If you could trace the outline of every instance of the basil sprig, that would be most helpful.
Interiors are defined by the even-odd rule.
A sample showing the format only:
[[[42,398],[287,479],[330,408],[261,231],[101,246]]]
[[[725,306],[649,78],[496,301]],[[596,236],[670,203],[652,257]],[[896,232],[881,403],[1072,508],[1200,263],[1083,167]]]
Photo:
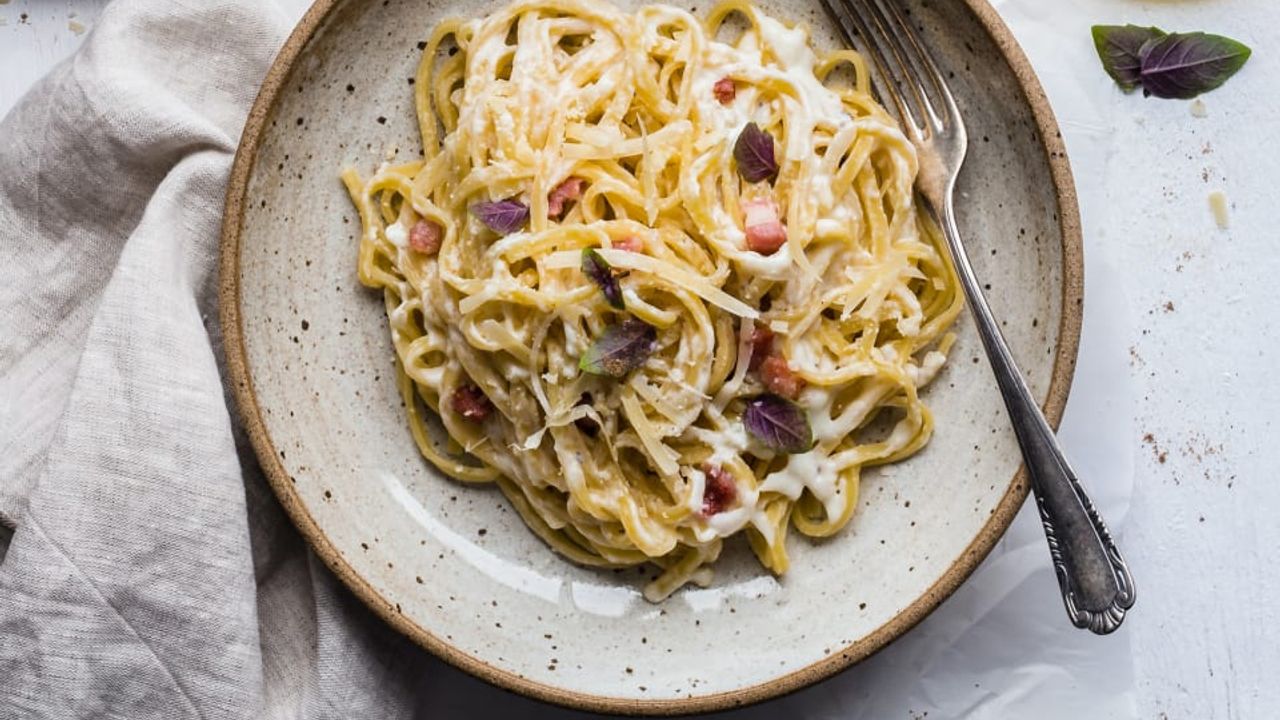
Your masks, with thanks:
[[[1106,72],[1127,92],[1142,86],[1144,95],[1164,98],[1189,99],[1219,87],[1244,66],[1251,54],[1250,48],[1231,38],[1201,32],[1183,33],[1167,33],[1158,28],[1132,25],[1116,26],[1097,25],[1091,29],[1096,49]]]

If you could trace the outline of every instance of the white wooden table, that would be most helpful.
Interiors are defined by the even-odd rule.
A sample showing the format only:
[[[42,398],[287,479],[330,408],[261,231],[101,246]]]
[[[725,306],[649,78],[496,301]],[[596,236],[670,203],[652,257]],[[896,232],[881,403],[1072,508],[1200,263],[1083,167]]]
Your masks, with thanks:
[[[996,4],[1032,58],[1063,126],[1081,195],[1086,247],[1086,314],[1079,369],[1061,435],[1087,483],[1132,490],[1127,516],[1112,517],[1137,578],[1140,602],[1122,630],[1132,650],[1138,717],[1164,720],[1273,717],[1280,708],[1279,564],[1280,513],[1280,383],[1272,377],[1280,355],[1280,225],[1273,213],[1280,179],[1280,86],[1275,65],[1280,52],[1280,7],[1264,0],[1203,0],[1187,2],[996,0]],[[1099,69],[1088,39],[1088,26],[1097,22],[1155,24],[1170,30],[1204,30],[1234,36],[1256,49],[1248,68],[1224,88],[1205,97],[1208,117],[1194,118],[1187,103],[1120,95]],[[0,0],[0,115],[7,111],[44,72],[75,49],[107,2],[103,0]],[[1217,229],[1206,198],[1213,189],[1226,192],[1231,206],[1229,230]]]

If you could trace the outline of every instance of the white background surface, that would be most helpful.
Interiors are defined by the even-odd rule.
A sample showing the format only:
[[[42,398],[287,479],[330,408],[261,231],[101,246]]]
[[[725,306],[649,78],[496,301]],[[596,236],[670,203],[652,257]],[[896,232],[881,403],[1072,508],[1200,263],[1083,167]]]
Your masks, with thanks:
[[[1086,244],[1086,314],[1081,359],[1062,432],[1063,443],[1119,533],[1138,584],[1138,605],[1117,636],[1098,640],[1059,629],[1066,623],[1049,574],[1000,574],[1001,567],[1048,560],[1032,516],[1025,510],[1008,539],[982,570],[985,584],[1007,580],[1007,588],[965,588],[939,612],[971,619],[963,638],[935,618],[860,669],[860,687],[830,683],[749,715],[904,718],[959,716],[1002,717],[1035,709],[1041,718],[1139,717],[1157,720],[1273,717],[1280,708],[1280,632],[1277,621],[1280,484],[1280,443],[1275,420],[1280,390],[1271,373],[1280,349],[1280,244],[1274,210],[1280,176],[1280,86],[1273,59],[1280,53],[1280,8],[1268,0],[1070,0],[995,0],[1045,84],[1066,138],[1081,198]],[[1209,117],[1193,118],[1187,103],[1122,95],[1100,70],[1088,36],[1090,24],[1125,22],[1228,34],[1254,47],[1255,55],[1241,75],[1204,99]],[[7,111],[33,82],[80,43],[71,21],[90,28],[106,0],[0,0],[0,115]],[[1073,674],[1019,660],[1021,679],[983,678],[992,667],[973,667],[954,647],[980,651],[988,663],[1000,659],[1002,643],[1024,648],[1021,657],[1034,658],[1037,643],[1054,650],[1046,656],[1072,659]],[[502,707],[514,713],[533,709],[444,669],[436,682],[455,713]],[[969,708],[950,707],[943,696],[958,682],[1006,689]],[[1225,191],[1232,205],[1230,229],[1216,229],[1206,200],[1211,190]],[[883,691],[905,673],[921,681],[899,694]],[[281,2],[302,11],[304,0]]]

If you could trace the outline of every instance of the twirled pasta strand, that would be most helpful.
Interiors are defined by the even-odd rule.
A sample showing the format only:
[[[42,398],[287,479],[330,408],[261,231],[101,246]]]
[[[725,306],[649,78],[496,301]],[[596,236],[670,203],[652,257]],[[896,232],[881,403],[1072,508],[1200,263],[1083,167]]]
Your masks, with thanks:
[[[946,331],[962,308],[955,278],[933,228],[914,205],[915,151],[871,93],[865,61],[851,49],[814,57],[804,27],[787,27],[742,0],[722,2],[702,21],[678,8],[653,4],[628,15],[599,0],[521,0],[481,20],[441,22],[427,42],[414,87],[425,161],[384,165],[366,180],[349,168],[342,174],[362,222],[358,269],[362,284],[383,290],[413,437],[427,460],[458,481],[496,483],[536,534],[575,563],[607,567],[652,563],[661,570],[645,592],[656,601],[688,582],[706,583],[724,537],[744,531],[763,566],[785,573],[787,528],[812,536],[831,536],[850,522],[862,468],[904,459],[928,442],[934,421],[917,393],[941,367],[953,339]],[[761,448],[742,428],[743,402],[761,392],[760,380],[744,366],[753,323],[771,328],[788,367],[808,385],[798,398],[813,425],[814,449],[790,457]],[[581,373],[577,358],[619,315],[578,267],[583,248],[595,248],[619,271],[628,313],[657,328],[656,351],[622,381]],[[778,141],[781,168],[772,186],[742,182],[733,157],[734,138],[752,121]],[[744,239],[743,205],[764,195],[778,202],[787,233],[784,245],[768,256],[750,249]],[[475,203],[513,197],[530,208],[527,228],[500,238],[468,213]],[[708,515],[703,504],[712,465],[735,485],[735,506]],[[481,423],[460,414],[447,399],[468,385],[478,388],[496,412]],[[440,229],[438,253],[419,252],[405,242],[406,230],[424,219]],[[559,218],[549,213],[549,195],[570,178],[580,178],[584,193]],[[737,89],[731,102],[718,101],[712,86],[728,77]],[[837,69],[852,72],[847,87],[824,82]],[[448,439],[432,429],[437,416]]]

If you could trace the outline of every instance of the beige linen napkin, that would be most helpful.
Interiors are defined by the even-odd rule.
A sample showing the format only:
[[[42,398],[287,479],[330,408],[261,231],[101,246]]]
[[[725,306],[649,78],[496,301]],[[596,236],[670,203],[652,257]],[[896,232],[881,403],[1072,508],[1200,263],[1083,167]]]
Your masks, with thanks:
[[[247,109],[291,22],[282,10],[255,0],[126,0],[109,6],[81,50],[33,89],[0,125],[0,513],[16,529],[0,570],[0,718],[91,718],[412,717],[410,677],[428,667],[425,656],[368,615],[303,546],[266,488],[243,437],[234,429],[221,380],[215,273],[224,186]]]

